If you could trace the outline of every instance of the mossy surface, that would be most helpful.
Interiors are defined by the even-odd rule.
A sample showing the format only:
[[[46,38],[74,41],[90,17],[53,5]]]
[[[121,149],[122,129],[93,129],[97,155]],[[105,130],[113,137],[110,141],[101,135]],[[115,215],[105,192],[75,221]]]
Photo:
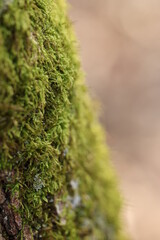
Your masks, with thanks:
[[[1,186],[5,194],[11,199],[17,196],[19,203],[16,209],[22,221],[22,227],[19,227],[17,239],[25,239],[24,226],[30,226],[30,235],[35,239],[67,239],[76,240],[80,239],[113,240],[125,239],[122,234],[120,217],[121,201],[114,174],[108,160],[108,152],[106,148],[103,133],[94,113],[94,108],[84,84],[77,52],[76,41],[69,21],[66,15],[66,5],[63,0],[15,0],[5,1],[0,0],[0,176]]]

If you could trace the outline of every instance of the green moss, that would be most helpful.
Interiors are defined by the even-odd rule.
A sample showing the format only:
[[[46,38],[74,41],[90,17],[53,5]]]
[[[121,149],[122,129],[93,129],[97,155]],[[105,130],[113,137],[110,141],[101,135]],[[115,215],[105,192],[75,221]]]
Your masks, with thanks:
[[[23,225],[28,224],[31,228],[35,239],[77,239],[117,240],[124,239],[121,229],[120,211],[121,207],[121,198],[117,189],[117,183],[108,159],[108,152],[106,148],[103,133],[93,112],[95,111],[83,81],[79,60],[77,56],[77,47],[70,23],[66,15],[66,5],[63,0],[22,0],[4,1],[0,0],[0,142],[1,146],[0,153],[0,166],[1,172],[7,172],[7,178],[1,182],[5,192],[9,192],[13,195],[18,192],[20,203],[19,212],[23,220]],[[19,236],[23,237],[23,228]]]

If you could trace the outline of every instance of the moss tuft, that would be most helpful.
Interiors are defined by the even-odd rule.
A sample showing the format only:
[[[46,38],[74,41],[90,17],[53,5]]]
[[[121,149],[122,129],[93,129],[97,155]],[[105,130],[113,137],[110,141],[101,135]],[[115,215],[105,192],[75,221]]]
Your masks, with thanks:
[[[2,193],[8,200],[7,206],[13,207],[15,225],[17,230],[15,239],[55,239],[59,240],[64,239],[79,239],[116,240],[125,239],[122,235],[120,218],[121,198],[118,191],[114,173],[108,161],[108,152],[106,148],[103,133],[95,115],[93,106],[83,81],[79,60],[77,56],[77,47],[70,23],[66,15],[66,5],[63,0],[18,0],[6,1],[0,0],[0,146],[0,181],[3,189]],[[3,222],[2,233],[7,237],[7,225]],[[10,234],[14,240],[15,232]],[[0,208],[5,211],[3,203]],[[15,215],[19,217],[19,222],[17,222]],[[22,227],[19,223],[22,218]]]

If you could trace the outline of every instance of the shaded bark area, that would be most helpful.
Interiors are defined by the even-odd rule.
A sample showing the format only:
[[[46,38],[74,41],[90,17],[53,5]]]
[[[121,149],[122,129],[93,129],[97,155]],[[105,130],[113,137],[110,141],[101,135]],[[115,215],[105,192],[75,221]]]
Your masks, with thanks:
[[[0,172],[0,240],[16,240],[20,238],[21,232],[23,227],[23,236],[24,235],[23,239],[25,240],[29,240],[33,239],[29,227],[26,225],[22,227],[22,219],[19,213],[18,212],[20,205],[19,196],[17,192],[13,194],[8,190],[6,188],[8,182],[8,178],[12,181],[14,181],[14,172],[2,172],[4,171]]]
[[[9,194],[4,192],[4,191],[1,186],[0,193],[0,217],[1,231],[1,235],[2,239],[17,239],[19,232],[22,228],[22,221],[18,213],[14,212],[14,211],[12,208],[11,198],[10,198]]]

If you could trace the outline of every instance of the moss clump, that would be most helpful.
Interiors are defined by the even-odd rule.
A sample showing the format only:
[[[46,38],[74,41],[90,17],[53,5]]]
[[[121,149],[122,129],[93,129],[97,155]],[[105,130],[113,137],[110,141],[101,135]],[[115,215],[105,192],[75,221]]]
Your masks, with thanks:
[[[93,112],[93,107],[84,84],[76,47],[75,38],[66,14],[66,6],[63,0],[13,0],[8,1],[0,0],[0,146],[0,181],[1,185],[0,192],[0,207],[3,219],[1,223],[1,234],[7,239],[67,239],[76,240],[80,239],[115,240],[124,239],[121,232],[120,213],[121,199],[117,190],[115,177],[108,160],[108,153],[106,149],[103,133]]]

